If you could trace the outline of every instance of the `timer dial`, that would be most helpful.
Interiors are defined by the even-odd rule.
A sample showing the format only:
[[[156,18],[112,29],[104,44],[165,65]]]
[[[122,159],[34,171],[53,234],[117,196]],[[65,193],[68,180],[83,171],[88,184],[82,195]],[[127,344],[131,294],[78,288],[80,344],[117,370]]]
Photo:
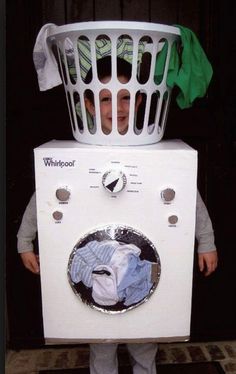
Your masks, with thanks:
[[[122,191],[125,187],[127,182],[127,179],[124,173],[120,170],[110,170],[106,172],[105,172],[103,176],[102,181],[103,186],[108,192],[113,193],[118,193]]]

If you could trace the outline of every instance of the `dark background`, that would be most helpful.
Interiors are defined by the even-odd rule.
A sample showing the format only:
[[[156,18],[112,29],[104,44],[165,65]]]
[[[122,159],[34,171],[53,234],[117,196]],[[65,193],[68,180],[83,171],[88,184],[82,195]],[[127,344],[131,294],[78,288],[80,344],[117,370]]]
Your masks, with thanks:
[[[213,223],[219,256],[219,268],[211,277],[205,278],[199,273],[195,261],[194,272],[193,301],[191,333],[192,341],[236,339],[236,269],[235,218],[236,114],[235,76],[236,68],[236,39],[235,1],[188,0],[184,1],[162,0],[41,0],[8,0],[6,4],[6,105],[7,163],[7,219],[6,252],[6,277],[8,329],[8,343],[10,347],[34,347],[43,344],[40,285],[39,278],[23,268],[16,249],[16,236],[25,207],[34,189],[33,148],[54,138],[61,139],[72,139],[63,86],[40,93],[32,60],[32,53],[37,34],[44,23],[51,22],[60,25],[73,22],[97,20],[132,20],[182,25],[190,28],[196,33],[213,66],[214,74],[207,96],[203,99],[197,100],[192,108],[181,111],[176,105],[174,92],[167,124],[165,138],[180,138],[199,151],[199,170],[198,187],[210,213]]]

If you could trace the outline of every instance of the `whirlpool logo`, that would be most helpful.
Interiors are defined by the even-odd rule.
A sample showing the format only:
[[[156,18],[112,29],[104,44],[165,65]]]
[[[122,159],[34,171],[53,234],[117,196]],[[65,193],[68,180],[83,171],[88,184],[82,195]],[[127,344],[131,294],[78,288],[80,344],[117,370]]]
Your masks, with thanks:
[[[53,159],[53,157],[45,157],[44,159],[43,157],[44,165],[47,167],[61,167],[59,168],[68,167],[75,167],[75,162],[76,160],[69,161],[65,161]]]

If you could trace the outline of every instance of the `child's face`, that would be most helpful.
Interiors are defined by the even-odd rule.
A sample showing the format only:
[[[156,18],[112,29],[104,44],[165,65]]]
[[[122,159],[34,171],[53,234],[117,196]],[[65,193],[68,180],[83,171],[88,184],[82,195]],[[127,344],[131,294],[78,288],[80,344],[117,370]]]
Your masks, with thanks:
[[[118,92],[117,99],[117,124],[119,133],[123,134],[127,132],[129,121],[130,99],[130,94],[128,90],[123,89]],[[100,93],[99,97],[100,105],[101,121],[102,129],[105,134],[109,134],[112,129],[112,96],[111,92],[107,89],[103,89]],[[95,115],[95,110],[94,105],[88,100],[86,102],[86,106],[91,115]],[[141,95],[139,95],[135,105],[135,110],[136,112],[141,102]],[[119,81],[122,83],[127,83],[128,81],[127,77],[123,76],[119,76]],[[110,81],[110,77],[107,77],[102,80],[102,83],[106,83]]]

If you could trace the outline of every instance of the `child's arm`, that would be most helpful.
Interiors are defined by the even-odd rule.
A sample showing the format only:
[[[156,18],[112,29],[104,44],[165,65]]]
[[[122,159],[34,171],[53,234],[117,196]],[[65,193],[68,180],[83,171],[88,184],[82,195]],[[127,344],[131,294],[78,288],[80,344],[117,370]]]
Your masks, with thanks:
[[[17,248],[22,260],[25,267],[34,273],[39,274],[39,260],[35,253],[34,254],[33,243],[34,238],[35,240],[37,229],[36,203],[36,197],[34,193],[29,202],[24,213],[22,220],[21,225],[17,234]]]
[[[211,220],[208,213],[207,209],[198,191],[197,194],[196,217],[196,236],[198,243],[198,260],[199,270],[204,273],[205,276],[207,276],[214,272],[217,266],[218,261],[218,257],[217,252],[214,241],[214,232],[212,226]]]

